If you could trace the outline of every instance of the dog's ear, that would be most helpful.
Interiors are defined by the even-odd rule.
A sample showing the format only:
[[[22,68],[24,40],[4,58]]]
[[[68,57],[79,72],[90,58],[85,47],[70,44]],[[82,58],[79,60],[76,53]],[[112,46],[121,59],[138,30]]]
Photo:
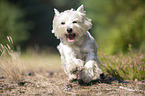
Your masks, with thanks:
[[[54,8],[55,15],[59,15],[61,13],[56,9]]]
[[[82,13],[86,13],[86,11],[84,11],[84,8],[83,3],[77,10],[77,11]]]
[[[51,30],[52,33],[54,33],[54,30]]]
[[[60,38],[56,35],[54,30],[51,30],[52,33],[54,33],[58,40]]]
[[[71,12],[72,11],[75,9],[71,8]]]

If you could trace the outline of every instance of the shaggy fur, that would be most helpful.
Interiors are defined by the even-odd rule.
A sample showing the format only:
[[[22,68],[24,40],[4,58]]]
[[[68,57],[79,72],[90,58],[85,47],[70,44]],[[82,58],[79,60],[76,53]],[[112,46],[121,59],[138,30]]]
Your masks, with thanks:
[[[72,9],[71,10],[67,10],[63,12],[60,13],[57,9],[54,9],[55,13],[54,19],[53,22],[53,28],[52,33],[54,33],[57,38],[60,39],[60,43],[58,47],[57,47],[61,55],[61,62],[65,72],[68,76],[69,77],[69,81],[78,80],[82,80],[87,83],[88,83],[93,80],[100,79],[100,75],[103,73],[101,69],[100,68],[100,64],[101,64],[98,59],[97,52],[97,46],[94,39],[88,31],[92,26],[91,19],[89,19],[84,15],[86,15],[84,9],[83,5],[81,5],[76,11]]]

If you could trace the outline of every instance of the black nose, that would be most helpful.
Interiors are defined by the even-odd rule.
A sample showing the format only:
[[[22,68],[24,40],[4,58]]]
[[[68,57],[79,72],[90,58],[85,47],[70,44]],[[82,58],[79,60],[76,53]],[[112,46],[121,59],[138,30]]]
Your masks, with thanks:
[[[73,29],[72,31],[72,28],[67,28],[67,32],[70,33],[72,33]]]

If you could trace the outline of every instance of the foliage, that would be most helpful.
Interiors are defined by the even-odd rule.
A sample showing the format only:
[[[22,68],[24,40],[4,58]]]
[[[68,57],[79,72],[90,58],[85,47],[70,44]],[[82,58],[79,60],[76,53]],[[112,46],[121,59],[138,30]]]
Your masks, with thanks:
[[[67,10],[71,8],[76,8],[81,5],[79,5],[80,0],[53,0],[53,2],[52,2],[54,6],[58,8],[62,9],[64,10],[60,10],[63,11],[65,10],[63,9]],[[70,4],[70,2],[71,2],[71,3]]]
[[[24,18],[24,14],[23,12],[18,6],[10,4],[7,0],[0,0],[0,43],[4,44],[4,46],[7,42],[6,38],[4,37],[8,36],[12,36],[13,40],[14,40],[15,44],[14,46],[18,44],[24,40],[27,40],[28,36],[28,28],[29,24],[26,22],[25,22]]]
[[[91,32],[93,33],[95,37],[99,46],[99,49],[104,50],[102,51],[109,54],[116,53],[122,51],[127,52],[128,46],[128,44],[131,44],[134,49],[139,49],[141,48],[144,52],[145,50],[145,26],[145,1],[143,0],[136,0],[138,1],[132,0],[126,0],[128,1],[122,0],[105,0],[107,1],[99,0],[83,0],[82,3],[84,4],[87,11],[87,13],[88,17],[92,19],[93,23],[93,28]]]
[[[145,78],[145,65],[144,67],[145,61],[145,53],[142,52],[142,50],[138,51],[140,52],[131,50],[126,54],[120,53],[119,55],[115,55],[109,56],[102,53],[100,54],[100,58],[102,62],[103,66],[102,69],[103,67],[104,72],[106,72],[106,73],[119,79],[128,80],[136,80],[134,79],[140,80],[144,80]]]

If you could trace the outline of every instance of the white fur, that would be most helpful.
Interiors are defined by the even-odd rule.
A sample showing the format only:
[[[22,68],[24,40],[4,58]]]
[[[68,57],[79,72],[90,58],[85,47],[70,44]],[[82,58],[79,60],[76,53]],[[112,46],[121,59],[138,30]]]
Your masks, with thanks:
[[[69,80],[77,79],[78,78],[78,74],[73,72],[77,67],[79,71],[80,69],[81,71],[81,79],[85,82],[87,83],[93,80],[98,79],[100,78],[100,74],[102,74],[103,73],[99,66],[100,66],[100,63],[97,56],[97,46],[94,39],[90,34],[88,31],[92,26],[91,19],[89,19],[84,15],[86,15],[84,9],[83,5],[81,5],[76,11],[72,9],[71,10],[67,10],[63,12],[60,13],[58,10],[54,9],[55,10],[55,14],[53,22],[53,28],[52,32],[54,33],[56,37],[60,39],[60,43],[58,47],[57,47],[61,55],[61,59],[62,65],[66,74],[69,76]],[[68,34],[67,32],[67,28],[72,28],[73,30],[72,34],[76,34],[76,35],[73,41],[71,42],[67,40],[66,34]],[[71,22],[75,21],[78,23],[73,23]],[[61,22],[66,23],[62,25]]]

